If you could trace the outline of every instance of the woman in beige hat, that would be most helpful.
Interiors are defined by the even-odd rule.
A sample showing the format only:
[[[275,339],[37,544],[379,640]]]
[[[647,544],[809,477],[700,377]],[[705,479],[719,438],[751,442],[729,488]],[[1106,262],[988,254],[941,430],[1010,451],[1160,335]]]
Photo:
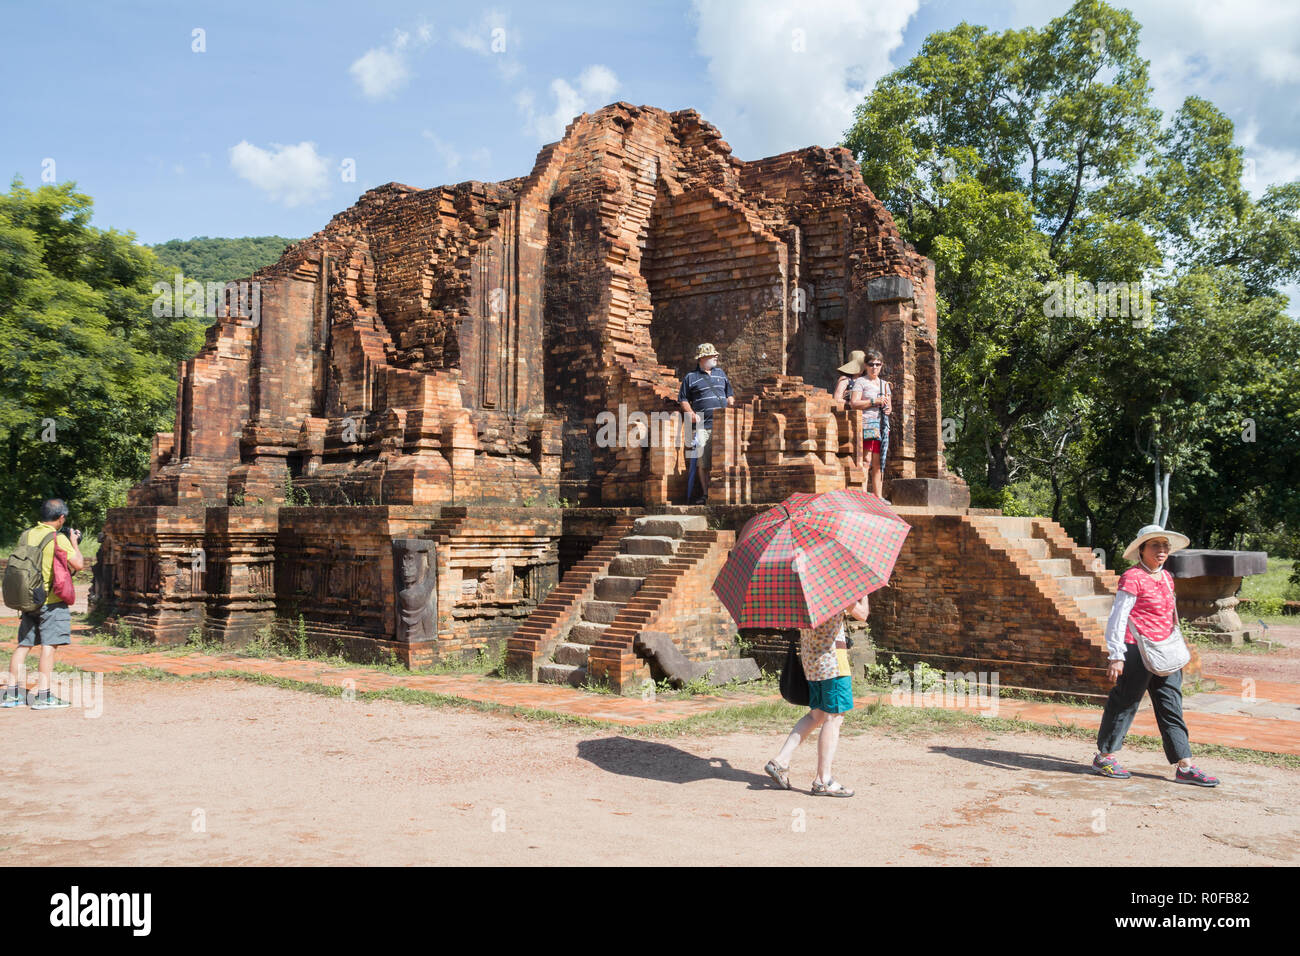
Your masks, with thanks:
[[[846,408],[863,409],[863,456],[868,468],[870,490],[878,497],[883,497],[883,471],[888,451],[892,392],[890,384],[879,377],[883,364],[882,354],[876,350],[856,351],[851,352],[850,361],[837,370],[842,373],[837,383],[834,395],[836,401],[846,401]]]
[[[1109,661],[1107,676],[1113,685],[1106,703],[1097,737],[1098,751],[1092,762],[1093,771],[1113,779],[1127,779],[1132,775],[1115,759],[1145,694],[1149,695],[1167,760],[1176,764],[1175,781],[1214,788],[1220,782],[1192,765],[1189,738],[1182,711],[1181,670],[1162,676],[1147,671],[1134,632],[1156,642],[1174,637],[1178,624],[1174,597],[1175,579],[1163,566],[1169,554],[1187,547],[1189,540],[1186,536],[1151,525],[1144,527],[1124,552],[1124,558],[1138,562],[1119,577],[1119,588],[1105,629]]]

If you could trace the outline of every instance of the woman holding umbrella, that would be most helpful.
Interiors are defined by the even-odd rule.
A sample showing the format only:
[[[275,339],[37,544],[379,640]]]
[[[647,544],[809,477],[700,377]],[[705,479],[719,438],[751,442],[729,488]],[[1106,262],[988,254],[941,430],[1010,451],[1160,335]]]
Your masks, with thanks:
[[[788,778],[789,762],[795,750],[814,729],[821,728],[818,740],[817,774],[811,789],[814,795],[853,797],[854,791],[845,787],[832,777],[832,765],[844,716],[853,707],[852,682],[843,617],[839,613],[818,627],[802,630],[800,654],[803,668],[809,684],[809,712],[797,722],[777,756],[768,762],[764,769],[783,789],[792,789]],[[865,592],[849,611],[859,622],[868,620],[869,597]]]
[[[867,620],[869,593],[886,585],[910,527],[881,498],[859,489],[841,489],[818,495],[797,492],[778,505],[752,518],[741,532],[712,588],[741,628],[801,629],[801,663],[789,665],[801,668],[809,683],[809,712],[796,725],[779,754],[764,768],[782,788],[789,789],[789,760],[801,741],[813,730],[820,727],[818,773],[812,787],[813,794],[847,797],[854,793],[834,780],[831,769],[843,716],[854,706],[843,621],[845,609],[861,620]]]

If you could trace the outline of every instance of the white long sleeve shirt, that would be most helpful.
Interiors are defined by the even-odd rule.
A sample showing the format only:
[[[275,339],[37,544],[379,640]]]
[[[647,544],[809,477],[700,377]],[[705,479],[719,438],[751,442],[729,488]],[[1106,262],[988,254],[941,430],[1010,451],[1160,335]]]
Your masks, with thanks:
[[[1137,595],[1121,589],[1117,591],[1106,626],[1105,638],[1108,649],[1108,659],[1112,661],[1123,661],[1126,655],[1125,640],[1129,616],[1136,603]]]

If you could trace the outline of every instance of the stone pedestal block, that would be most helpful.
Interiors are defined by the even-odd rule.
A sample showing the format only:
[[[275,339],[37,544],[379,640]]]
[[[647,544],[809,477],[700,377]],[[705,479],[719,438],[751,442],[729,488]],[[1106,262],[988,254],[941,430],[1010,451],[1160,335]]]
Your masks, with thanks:
[[[1237,614],[1238,594],[1243,577],[1267,571],[1267,555],[1262,552],[1247,552],[1226,550],[1188,549],[1171,554],[1165,566],[1177,580],[1177,597],[1180,616],[1188,620],[1191,627],[1219,636],[1224,643],[1239,644],[1246,640],[1258,640],[1262,635],[1261,628],[1246,625]]]
[[[968,486],[944,479],[932,478],[897,478],[890,481],[888,487],[889,499],[891,503],[898,506],[964,509],[970,506],[970,491]]]

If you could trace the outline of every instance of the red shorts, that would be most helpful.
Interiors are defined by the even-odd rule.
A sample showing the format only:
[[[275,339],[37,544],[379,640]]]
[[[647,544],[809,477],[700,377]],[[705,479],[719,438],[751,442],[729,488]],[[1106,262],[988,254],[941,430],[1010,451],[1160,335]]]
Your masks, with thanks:
[[[863,440],[863,451],[864,455],[869,454],[880,454],[881,450],[881,440],[877,439]]]

